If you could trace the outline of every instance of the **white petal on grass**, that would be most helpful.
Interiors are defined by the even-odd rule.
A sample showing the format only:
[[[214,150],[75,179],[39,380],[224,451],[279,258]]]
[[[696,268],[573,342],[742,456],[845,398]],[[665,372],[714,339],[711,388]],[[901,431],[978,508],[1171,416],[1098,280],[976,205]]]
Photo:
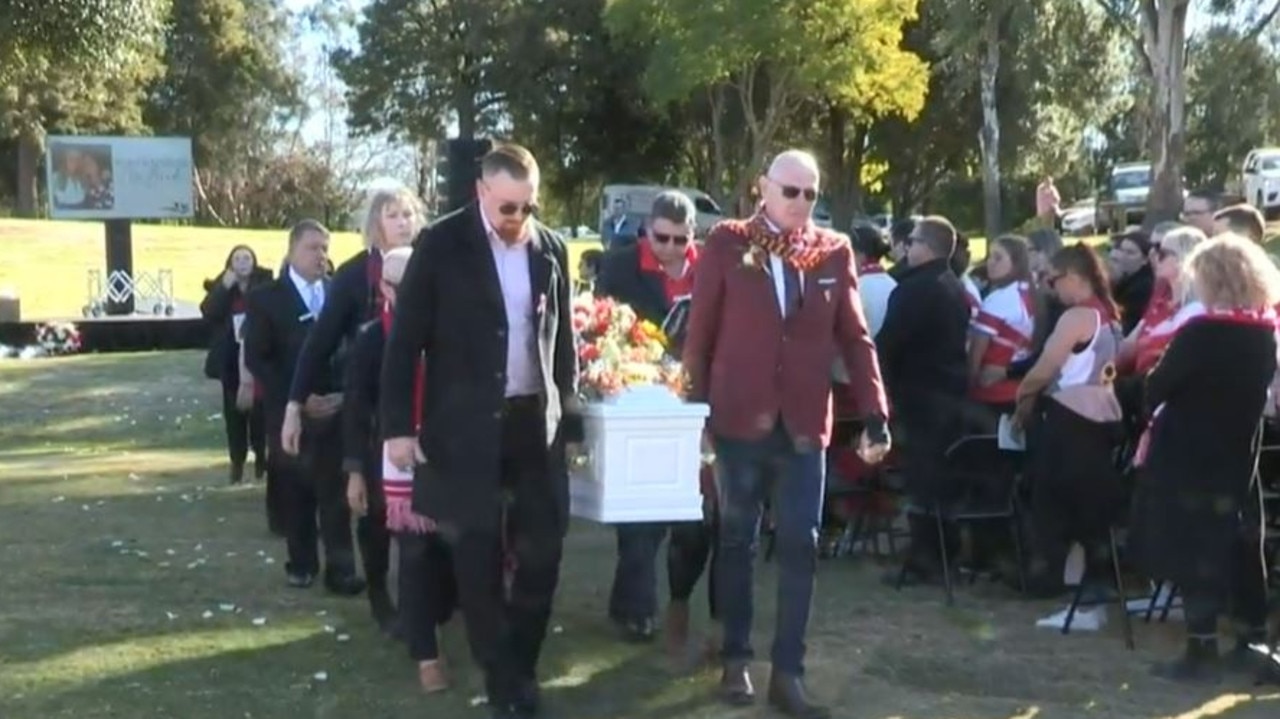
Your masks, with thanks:
[[[318,682],[327,682],[329,677],[327,671],[318,671],[313,675],[313,679]]]
[[[178,619],[178,615],[172,612],[166,611],[165,613],[167,618],[171,621]]]
[[[218,605],[219,610],[223,612],[231,612],[235,611],[237,607],[234,603],[227,603],[225,602]]]
[[[344,643],[350,641],[351,637],[349,634],[339,634],[335,637],[337,642]]]
[[[331,634],[336,632],[336,628],[331,625],[325,625],[323,629],[325,633],[329,633]]]
[[[263,626],[267,623],[267,619],[264,617],[257,617],[252,620],[252,624],[259,627]]]
[[[214,616],[213,612],[209,610],[205,610],[201,615],[203,619],[209,619]]]

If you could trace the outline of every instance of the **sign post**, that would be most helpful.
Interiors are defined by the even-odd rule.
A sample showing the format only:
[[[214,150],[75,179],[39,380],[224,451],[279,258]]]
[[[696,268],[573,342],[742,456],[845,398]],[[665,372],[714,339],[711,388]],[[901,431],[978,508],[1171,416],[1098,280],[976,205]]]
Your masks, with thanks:
[[[50,217],[55,220],[84,219],[105,221],[106,278],[103,301],[107,315],[129,315],[135,312],[135,280],[133,270],[132,221],[140,219],[179,219],[193,217],[193,163],[190,137],[173,137],[50,136],[47,141],[46,166]]]

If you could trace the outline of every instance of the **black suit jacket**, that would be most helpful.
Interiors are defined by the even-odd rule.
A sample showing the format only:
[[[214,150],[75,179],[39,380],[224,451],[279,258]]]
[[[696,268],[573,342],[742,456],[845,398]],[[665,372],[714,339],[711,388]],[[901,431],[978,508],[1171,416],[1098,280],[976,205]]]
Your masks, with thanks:
[[[497,531],[501,514],[500,461],[507,355],[507,320],[497,271],[477,205],[473,204],[437,220],[418,235],[400,287],[392,330],[385,351],[382,372],[381,420],[384,438],[419,436],[428,461],[416,471],[413,505],[416,512],[460,528]],[[580,440],[582,427],[576,411],[577,362],[571,325],[569,272],[566,246],[556,234],[537,223],[528,247],[539,362],[543,376],[549,478],[555,485],[563,531],[568,525],[568,485],[563,442]],[[412,398],[415,363],[422,352],[426,358],[426,394],[421,433],[416,433]]]
[[[364,250],[343,263],[334,274],[328,288],[324,306],[298,357],[298,363],[289,389],[288,400],[302,403],[312,394],[323,394],[315,389],[317,381],[334,363],[340,368],[344,364],[346,347],[354,338],[361,325],[372,316],[376,299],[376,288],[369,282],[368,267],[370,250]]]
[[[200,306],[201,315],[210,329],[209,347],[204,368],[205,376],[211,379],[224,379],[228,371],[234,370],[238,377],[238,347],[234,336],[233,305],[242,292],[238,284],[228,289],[222,282],[221,276],[204,282],[206,295]],[[271,271],[261,267],[253,269],[249,277],[249,291],[273,280]]]
[[[300,353],[310,331],[316,323],[286,270],[279,279],[252,291],[248,296],[244,345],[246,366],[264,388],[264,402],[270,424],[274,427],[282,420],[290,386]],[[338,383],[331,369],[325,366],[314,380],[312,391],[318,395],[336,391]],[[326,304],[329,297],[326,284]]]
[[[379,386],[386,336],[379,318],[361,326],[347,356],[342,415],[344,458],[343,467],[345,472],[359,472],[368,479],[381,478],[381,436],[378,430]]]

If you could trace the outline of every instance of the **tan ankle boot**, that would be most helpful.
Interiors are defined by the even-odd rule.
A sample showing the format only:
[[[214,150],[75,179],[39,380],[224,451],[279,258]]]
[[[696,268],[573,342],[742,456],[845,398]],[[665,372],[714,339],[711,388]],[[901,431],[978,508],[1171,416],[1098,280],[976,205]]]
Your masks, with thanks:
[[[431,694],[437,693],[448,689],[450,685],[445,669],[444,663],[442,659],[427,661],[418,662],[420,684],[424,693]]]

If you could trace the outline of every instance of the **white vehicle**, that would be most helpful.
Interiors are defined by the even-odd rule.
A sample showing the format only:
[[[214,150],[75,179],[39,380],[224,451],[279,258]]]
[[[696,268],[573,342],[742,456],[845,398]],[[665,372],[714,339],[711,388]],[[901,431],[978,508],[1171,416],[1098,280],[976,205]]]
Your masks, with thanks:
[[[673,188],[656,185],[607,185],[602,190],[598,228],[602,231],[607,220],[611,214],[614,201],[621,198],[627,202],[627,216],[642,223],[647,217],[653,201],[661,192],[674,189],[688,196],[693,202],[697,211],[696,230],[699,236],[704,236],[714,224],[724,218],[724,213],[715,201],[706,193],[700,190],[685,188]]]
[[[1062,232],[1071,235],[1084,235],[1093,233],[1096,226],[1096,199],[1091,197],[1076,202],[1062,210],[1061,221]]]
[[[1280,208],[1280,148],[1263,148],[1250,151],[1242,166],[1241,193],[1247,201],[1265,214]]]

